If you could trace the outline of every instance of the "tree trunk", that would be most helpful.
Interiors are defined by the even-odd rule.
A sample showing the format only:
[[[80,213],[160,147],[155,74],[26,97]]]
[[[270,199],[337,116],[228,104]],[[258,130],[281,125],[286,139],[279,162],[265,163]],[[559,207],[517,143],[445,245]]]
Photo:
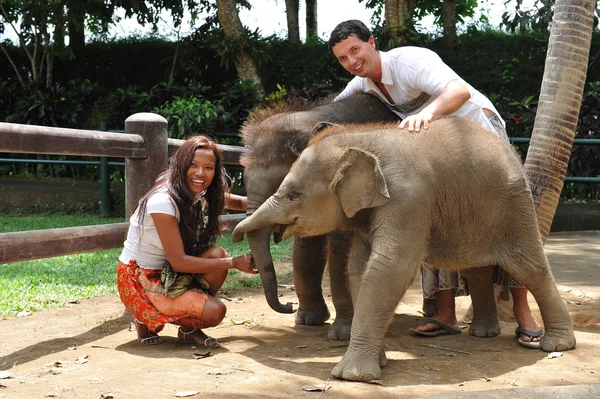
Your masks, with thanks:
[[[239,18],[235,0],[217,0],[218,16],[219,22],[226,36],[235,40],[246,41],[246,34]],[[261,102],[266,94],[256,66],[253,59],[243,50],[238,55],[234,61],[239,78],[244,81],[251,81],[255,83],[256,99]]]
[[[538,107],[531,140],[524,168],[535,201],[540,229],[543,240],[547,238],[561,193],[573,143],[586,77],[591,39],[595,4],[595,0],[556,0]]]
[[[406,39],[407,23],[411,17],[409,0],[385,0],[385,20],[390,41],[387,45],[387,49],[397,47],[406,43]]]
[[[288,30],[288,41],[293,44],[300,44],[299,25],[299,16],[298,18],[299,10],[299,0],[286,0],[286,10]]]
[[[317,8],[317,0],[305,0],[306,8],[306,37],[307,41],[311,38],[317,38],[318,36]]]
[[[456,0],[443,0],[442,9],[443,31],[444,40],[447,46],[453,48],[456,43],[456,25],[457,21],[456,8]]]
[[[67,2],[68,12],[67,17],[68,21],[69,47],[75,58],[79,57],[84,49],[85,45],[85,18],[86,14],[83,2],[76,0]]]

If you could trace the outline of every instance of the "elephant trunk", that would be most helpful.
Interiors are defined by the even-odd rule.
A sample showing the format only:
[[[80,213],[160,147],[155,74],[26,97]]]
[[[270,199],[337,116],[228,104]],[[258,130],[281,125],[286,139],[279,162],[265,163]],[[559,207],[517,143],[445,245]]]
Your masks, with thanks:
[[[291,313],[295,312],[291,303],[283,304],[278,300],[277,279],[270,249],[270,236],[275,224],[263,218],[269,212],[265,212],[265,203],[256,212],[248,217],[237,225],[232,235],[233,241],[241,241],[244,233],[248,233],[248,243],[251,251],[254,257],[255,263],[260,275],[266,300],[271,308],[277,312],[282,313]],[[248,214],[252,213],[251,205],[249,207]]]
[[[259,272],[266,300],[271,308],[275,311],[281,313],[291,313],[295,312],[291,303],[283,304],[278,299],[277,279],[270,250],[270,240],[271,228],[263,228],[258,230],[254,230],[248,233],[248,242],[252,253],[254,257],[256,266]]]

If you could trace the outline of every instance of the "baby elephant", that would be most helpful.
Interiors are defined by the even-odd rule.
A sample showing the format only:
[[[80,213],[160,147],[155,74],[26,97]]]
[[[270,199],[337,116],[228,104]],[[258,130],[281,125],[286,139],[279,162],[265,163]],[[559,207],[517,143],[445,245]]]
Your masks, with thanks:
[[[431,123],[429,130],[416,134],[401,130],[396,125],[345,126],[328,128],[314,137],[295,163],[277,191],[251,216],[238,225],[234,231],[234,240],[240,240],[246,231],[277,224],[288,224],[285,235],[310,236],[324,234],[336,229],[347,229],[354,232],[348,270],[355,309],[349,346],[343,358],[331,371],[334,377],[350,380],[368,381],[381,378],[381,367],[387,362],[383,348],[384,335],[400,300],[414,279],[420,264],[426,262],[440,268],[459,270],[467,276],[475,309],[471,334],[495,336],[499,330],[491,277],[492,265],[498,265],[531,291],[539,306],[546,327],[541,349],[548,351],[563,351],[575,348],[575,339],[568,311],[557,289],[542,246],[534,204],[517,154],[499,139],[465,119],[447,118]]]

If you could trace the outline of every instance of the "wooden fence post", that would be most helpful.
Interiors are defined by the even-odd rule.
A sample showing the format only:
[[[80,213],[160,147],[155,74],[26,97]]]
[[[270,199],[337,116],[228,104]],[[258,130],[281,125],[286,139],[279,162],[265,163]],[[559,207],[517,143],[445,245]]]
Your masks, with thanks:
[[[144,159],[125,158],[125,176],[126,188],[125,192],[126,210],[126,215],[127,221],[134,211],[139,200],[152,186],[155,180],[167,167],[168,155],[168,142],[167,123],[166,119],[159,115],[151,113],[137,113],[127,118],[125,122],[125,132],[129,134],[136,134],[142,137],[146,144],[148,152],[148,157]]]

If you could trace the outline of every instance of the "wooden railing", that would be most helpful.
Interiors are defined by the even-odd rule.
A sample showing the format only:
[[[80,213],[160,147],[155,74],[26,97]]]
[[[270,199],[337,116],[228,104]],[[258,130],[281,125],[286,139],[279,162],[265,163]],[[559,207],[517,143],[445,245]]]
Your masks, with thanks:
[[[127,220],[134,211],[140,198],[150,189],[158,175],[166,168],[168,159],[184,141],[167,137],[167,122],[162,116],[149,113],[141,113],[130,116],[125,122],[125,133],[116,133],[4,123],[0,123],[0,153],[65,154],[63,155],[121,157],[125,158],[125,190],[126,215]],[[129,223],[117,223],[100,225],[5,233],[0,233],[0,264],[80,253],[98,251],[122,247]],[[238,165],[245,148],[225,145],[219,145],[222,152],[224,164]],[[240,214],[222,216],[227,231],[232,229],[246,215]]]

